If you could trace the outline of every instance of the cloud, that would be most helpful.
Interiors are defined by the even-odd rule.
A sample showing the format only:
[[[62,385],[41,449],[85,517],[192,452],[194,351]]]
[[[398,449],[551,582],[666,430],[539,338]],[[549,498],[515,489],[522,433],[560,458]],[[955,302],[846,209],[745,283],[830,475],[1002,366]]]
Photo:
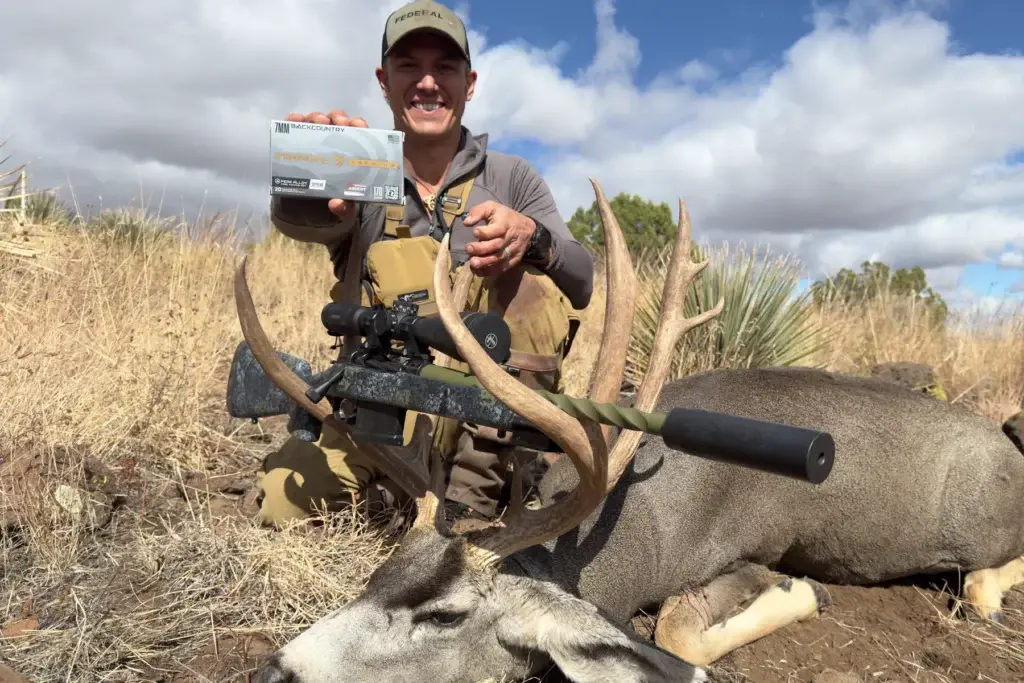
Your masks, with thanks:
[[[349,1],[328,4],[311,2],[280,3],[263,0],[208,2],[185,0],[173,4],[97,2],[88,5],[66,0],[46,4],[18,3],[5,10],[4,28],[0,30],[0,93],[0,131],[15,135],[10,145],[32,162],[31,173],[35,184],[66,185],[69,178],[79,198],[105,197],[105,205],[138,199],[138,187],[194,209],[204,199],[207,206],[265,211],[267,200],[267,120],[291,112],[340,106],[363,112],[382,125],[387,123],[387,108],[371,87],[387,7]]]
[[[1020,251],[1012,251],[1008,252],[1004,252],[1000,254],[997,263],[999,267],[1004,268],[1017,269],[1024,268],[1024,252]]]
[[[900,4],[869,0],[814,11],[811,28],[773,64],[759,63],[726,80],[711,67],[716,55],[686,55],[664,65],[658,77],[640,87],[636,74],[645,47],[616,24],[613,2],[600,0],[593,5],[597,51],[586,69],[572,75],[559,66],[565,45],[541,51],[524,40],[494,45],[472,23],[479,2],[456,7],[468,17],[479,85],[465,124],[496,142],[533,141],[545,145],[545,175],[566,217],[593,199],[588,177],[598,177],[607,193],[636,192],[674,207],[679,196],[687,202],[697,237],[763,243],[799,254],[813,277],[875,257],[897,267],[920,265],[952,289],[964,266],[1024,251],[1024,166],[1006,162],[1024,143],[1024,56],[961,52],[950,38],[949,27],[928,13],[944,3],[931,0]],[[295,111],[342,107],[384,128],[391,122],[373,76],[384,18],[401,2],[231,0],[217,3],[185,0],[169,4],[56,1],[44,4],[16,3],[6,10],[0,36],[0,139],[13,134],[12,149],[31,160],[34,182],[64,186],[69,178],[81,199],[103,195],[105,205],[137,199],[140,187],[165,198],[165,205],[265,211],[267,119]]]
[[[923,13],[888,15],[867,26],[844,24],[838,16],[824,13],[817,15],[814,30],[790,48],[781,67],[761,78],[720,84],[710,92],[696,93],[684,84],[667,79],[649,89],[635,92],[630,123],[619,121],[578,133],[588,143],[548,168],[551,184],[574,204],[587,200],[586,175],[598,175],[611,192],[641,188],[655,199],[685,198],[698,230],[721,236],[745,236],[795,245],[809,265],[830,270],[876,256],[897,265],[950,266],[986,260],[1009,243],[1019,244],[1024,234],[1024,173],[999,162],[1024,140],[1024,120],[1013,112],[1024,103],[1024,58],[957,54],[952,52],[946,27]],[[670,99],[676,107],[658,106]]]

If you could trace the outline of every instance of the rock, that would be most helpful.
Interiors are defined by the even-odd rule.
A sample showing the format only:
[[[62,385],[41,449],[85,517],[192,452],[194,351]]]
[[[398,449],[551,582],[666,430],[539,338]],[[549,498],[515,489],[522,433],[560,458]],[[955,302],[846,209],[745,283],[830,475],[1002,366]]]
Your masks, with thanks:
[[[851,672],[847,673],[841,673],[832,669],[827,669],[813,677],[811,683],[863,683],[862,678]]]
[[[64,484],[59,484],[54,491],[54,498],[59,506],[68,514],[84,523],[89,530],[97,530],[106,526],[111,519],[113,506],[108,496],[98,491],[87,491]]]
[[[112,497],[119,495],[119,483],[113,470],[103,463],[93,458],[86,457],[83,461],[83,472],[86,486],[91,490],[100,492]]]
[[[0,634],[4,638],[14,638],[25,634],[26,632],[38,630],[40,625],[39,619],[33,615],[32,616],[5,624],[0,630]]]
[[[3,493],[0,497],[0,536],[13,536],[19,533],[31,517],[37,501],[37,492],[42,484],[33,460],[28,457],[19,457],[12,460],[0,459],[0,489]]]
[[[22,676],[8,666],[0,662],[0,683],[29,683],[28,679]]]

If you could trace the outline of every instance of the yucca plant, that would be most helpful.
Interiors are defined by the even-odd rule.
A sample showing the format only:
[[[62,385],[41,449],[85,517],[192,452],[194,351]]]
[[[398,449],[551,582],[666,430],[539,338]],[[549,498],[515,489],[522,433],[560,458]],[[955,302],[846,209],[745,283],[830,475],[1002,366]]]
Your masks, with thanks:
[[[72,213],[66,205],[60,201],[54,190],[45,190],[30,195],[27,200],[26,213],[28,222],[37,225],[44,225],[56,227],[64,227],[69,225],[73,222]]]
[[[810,293],[797,294],[796,289],[801,273],[799,265],[790,256],[771,258],[769,249],[765,249],[762,256],[757,248],[747,251],[742,246],[734,252],[725,244],[708,252],[694,244],[690,250],[695,261],[710,257],[710,263],[696,279],[684,302],[684,315],[692,316],[715,305],[724,296],[724,309],[717,318],[685,335],[674,357],[669,378],[676,379],[695,372],[725,367],[758,367],[805,364],[831,341],[828,330],[816,323]],[[638,387],[646,370],[661,305],[661,296],[671,254],[671,245],[651,257],[643,258],[637,266],[638,286],[633,335],[628,353],[625,380]]]
[[[114,241],[123,242],[135,247],[170,239],[180,226],[174,218],[153,216],[142,209],[133,207],[120,207],[113,209],[107,209],[92,217],[88,222],[88,227],[100,235]]]

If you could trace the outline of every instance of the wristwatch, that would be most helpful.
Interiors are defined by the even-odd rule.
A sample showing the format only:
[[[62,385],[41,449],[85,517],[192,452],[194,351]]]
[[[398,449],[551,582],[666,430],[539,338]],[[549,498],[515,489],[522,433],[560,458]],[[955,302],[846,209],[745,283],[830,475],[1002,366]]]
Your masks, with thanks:
[[[551,239],[550,232],[542,225],[535,221],[536,229],[533,233],[525,251],[522,260],[527,263],[532,264],[544,264],[550,259]]]

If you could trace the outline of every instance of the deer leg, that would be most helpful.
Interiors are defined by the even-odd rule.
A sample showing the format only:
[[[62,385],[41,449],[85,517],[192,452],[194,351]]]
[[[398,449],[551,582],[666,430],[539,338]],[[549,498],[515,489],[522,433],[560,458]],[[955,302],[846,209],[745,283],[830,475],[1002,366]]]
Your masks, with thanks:
[[[1015,586],[1024,582],[1024,556],[1021,556],[1000,567],[973,571],[966,575],[964,585],[964,592],[967,604],[982,618],[991,620],[1001,624],[1004,620],[1002,612],[1002,600],[1005,593]]]
[[[665,601],[659,613],[655,634],[655,644],[692,664],[700,666],[707,666],[735,649],[759,639],[787,625],[815,615],[831,603],[822,585],[812,580],[781,577],[763,567],[753,565],[716,578],[697,595],[675,596]],[[723,618],[754,596],[754,600],[736,614]]]

